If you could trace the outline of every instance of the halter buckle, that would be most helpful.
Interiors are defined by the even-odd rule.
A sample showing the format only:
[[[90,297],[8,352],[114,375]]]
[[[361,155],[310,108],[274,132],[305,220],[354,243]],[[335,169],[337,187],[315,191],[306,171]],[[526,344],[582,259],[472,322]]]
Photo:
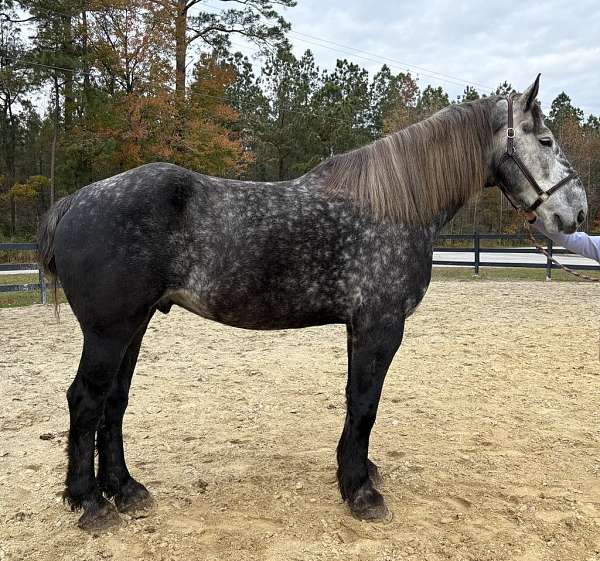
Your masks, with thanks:
[[[507,137],[510,138],[514,138],[515,136],[515,129],[512,127],[508,127],[507,130]]]
[[[540,193],[539,198],[542,202],[543,202],[549,199],[549,194],[546,192],[542,192],[544,193]]]

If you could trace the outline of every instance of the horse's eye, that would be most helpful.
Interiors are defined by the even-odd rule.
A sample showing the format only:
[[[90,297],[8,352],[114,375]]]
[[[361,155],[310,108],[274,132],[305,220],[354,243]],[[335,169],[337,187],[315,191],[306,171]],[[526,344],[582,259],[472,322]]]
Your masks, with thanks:
[[[543,137],[538,139],[540,144],[544,146],[551,147],[552,147],[553,143],[552,139],[549,137]]]

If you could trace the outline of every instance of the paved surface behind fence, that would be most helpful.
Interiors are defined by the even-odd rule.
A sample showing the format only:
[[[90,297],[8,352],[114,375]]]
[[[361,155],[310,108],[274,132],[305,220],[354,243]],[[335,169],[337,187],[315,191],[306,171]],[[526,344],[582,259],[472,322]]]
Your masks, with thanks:
[[[490,253],[483,250],[480,252],[481,266],[485,266],[485,262],[501,262],[514,263],[533,264],[538,263],[544,265],[547,261],[546,257],[541,254],[533,254],[513,253],[508,251],[504,253]],[[456,261],[458,267],[463,262],[472,262],[474,258],[474,252],[467,251],[463,252],[442,252],[434,251],[434,260]],[[566,265],[597,265],[596,261],[575,255],[553,255],[559,262]]]

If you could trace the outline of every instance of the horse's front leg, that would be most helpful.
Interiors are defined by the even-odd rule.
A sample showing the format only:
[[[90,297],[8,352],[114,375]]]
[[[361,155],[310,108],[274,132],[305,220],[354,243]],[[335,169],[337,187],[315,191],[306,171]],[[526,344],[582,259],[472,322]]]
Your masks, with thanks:
[[[368,449],[370,433],[376,418],[377,410],[384,380],[389,366],[402,340],[404,325],[404,318],[385,324],[370,324],[364,321],[354,321],[348,328],[348,379],[346,391],[347,411],[344,429],[337,448],[338,470],[338,484],[343,498],[348,504],[354,516],[367,520],[376,520],[384,518],[389,514],[382,495],[374,488],[376,470],[376,466],[368,460]]]

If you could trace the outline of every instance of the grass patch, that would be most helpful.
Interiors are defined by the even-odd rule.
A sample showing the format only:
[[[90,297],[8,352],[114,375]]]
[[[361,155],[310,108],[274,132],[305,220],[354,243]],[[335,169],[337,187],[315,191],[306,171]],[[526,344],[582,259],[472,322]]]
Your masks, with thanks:
[[[25,306],[33,304],[39,304],[41,300],[40,290],[29,292],[0,292],[0,308],[5,308]],[[28,284],[39,284],[39,278],[37,274],[16,274],[14,275],[0,275],[0,286]],[[60,303],[66,302],[62,290],[59,290],[58,294]],[[53,303],[53,291],[49,288],[48,295],[49,301]]]
[[[0,263],[24,263],[37,264],[37,252],[32,250],[0,250]]]
[[[39,304],[41,300],[39,291],[32,292],[16,292],[0,293],[0,308],[9,308],[25,306],[35,304]],[[60,290],[58,292],[58,298],[60,303],[67,303],[62,290]],[[52,291],[49,291],[49,305],[53,305],[53,296]]]
[[[38,274],[0,274],[0,285],[28,284],[39,284],[39,278]]]

